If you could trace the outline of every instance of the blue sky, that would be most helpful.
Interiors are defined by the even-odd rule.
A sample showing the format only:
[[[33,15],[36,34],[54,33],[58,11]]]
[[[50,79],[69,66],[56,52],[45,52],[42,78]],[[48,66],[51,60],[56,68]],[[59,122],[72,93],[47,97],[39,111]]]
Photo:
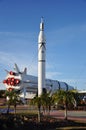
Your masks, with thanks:
[[[44,18],[45,27],[46,43],[46,77],[51,79],[55,79],[66,82],[70,85],[80,90],[86,89],[86,0],[0,0],[0,83],[1,81],[2,82],[6,75],[5,69],[9,70],[13,70],[14,64],[16,62],[22,71],[26,66],[28,70],[28,74],[37,76],[37,60],[38,42],[39,26],[41,17],[43,16]],[[5,88],[2,83],[0,85],[1,89]]]

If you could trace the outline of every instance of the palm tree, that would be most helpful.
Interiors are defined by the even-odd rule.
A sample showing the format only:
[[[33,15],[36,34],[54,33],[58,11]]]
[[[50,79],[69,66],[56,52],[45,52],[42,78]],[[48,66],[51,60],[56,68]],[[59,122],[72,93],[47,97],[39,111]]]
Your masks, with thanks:
[[[42,107],[45,114],[45,109],[47,111],[48,109],[49,113],[50,113],[52,102],[53,104],[52,96],[51,98],[50,93],[48,93],[45,91],[43,91],[43,92],[40,96],[39,98],[37,95],[32,99],[31,104],[35,104],[38,108],[38,122],[42,121],[41,120],[41,109]]]
[[[44,93],[41,95],[42,105],[44,112],[45,114],[45,109],[47,112],[47,109],[50,115],[50,113],[51,107],[53,103],[53,100],[51,95],[49,94],[51,93],[46,93],[48,92]]]
[[[38,108],[38,122],[42,121],[41,120],[41,108],[42,102],[41,97],[38,97],[37,95],[32,99],[31,104],[36,105]]]
[[[72,90],[75,101],[74,107],[76,110],[81,101],[80,96],[80,95],[76,89]]]
[[[5,96],[5,91],[7,90],[0,90],[0,98],[4,98]]]
[[[18,93],[14,90],[10,91],[6,91],[6,94],[8,107],[7,113],[9,113],[10,105],[13,105],[14,107],[14,111],[16,115],[16,107],[18,103],[21,103],[20,96],[19,98],[19,93]]]
[[[73,93],[71,90],[66,91],[64,90],[58,90],[58,91],[54,93],[53,98],[55,103],[59,103],[64,105],[65,109],[65,118],[67,121],[67,115],[68,105],[70,104],[74,104],[75,100]]]

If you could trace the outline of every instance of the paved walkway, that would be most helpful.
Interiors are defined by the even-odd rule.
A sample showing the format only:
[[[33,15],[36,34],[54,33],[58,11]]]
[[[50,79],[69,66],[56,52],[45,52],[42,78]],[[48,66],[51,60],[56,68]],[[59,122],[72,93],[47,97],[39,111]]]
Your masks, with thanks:
[[[68,119],[73,120],[84,122],[86,123],[86,111],[68,111],[67,113]],[[61,110],[57,110],[55,111],[56,110],[53,111],[49,114],[55,118],[62,119],[64,119],[64,112],[66,111]]]
[[[67,114],[69,120],[72,120],[77,122],[78,121],[82,123],[86,123],[86,111],[68,111]],[[67,127],[64,127],[56,128],[56,130],[86,130],[86,126],[71,126]],[[56,111],[58,110],[55,111],[55,110],[51,112],[50,115],[55,118],[60,119],[62,119],[63,121],[64,117],[64,112],[66,111],[60,110]]]

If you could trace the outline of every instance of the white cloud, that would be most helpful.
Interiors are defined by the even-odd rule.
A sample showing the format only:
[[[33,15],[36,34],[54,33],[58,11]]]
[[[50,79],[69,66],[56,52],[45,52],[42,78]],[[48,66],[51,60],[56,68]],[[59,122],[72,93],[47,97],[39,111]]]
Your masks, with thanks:
[[[54,80],[57,79],[58,81],[58,76],[63,74],[59,72],[46,72],[46,77]]]
[[[10,64],[11,66],[13,62],[13,58],[14,60],[15,58],[12,54],[3,52],[0,52],[0,63],[4,64],[2,65],[6,65],[10,67],[11,67]]]
[[[86,24],[80,24],[82,25],[77,24],[79,25],[72,25],[68,26],[55,30],[51,32],[47,32],[47,40],[49,44],[52,43],[54,44],[52,45],[59,44],[65,44],[63,43],[67,44],[70,44],[72,40],[76,39],[74,38],[78,39],[85,36],[86,30]]]
[[[21,55],[21,54],[17,56],[15,54],[3,52],[0,52],[0,63],[6,66],[6,64],[8,68],[9,66],[9,70],[11,67],[11,70],[14,66],[14,63],[17,63],[20,69],[23,70],[26,66],[28,69],[29,74],[33,75],[32,74],[38,75],[37,74],[37,63],[35,59],[33,63],[33,60],[32,62],[29,54],[28,59],[30,60],[28,60],[23,56],[25,55]]]
[[[1,49],[0,54],[0,64],[1,64],[6,67],[7,65],[7,69],[13,69],[14,65],[14,63],[17,63],[20,69],[21,70],[22,70],[26,67],[27,67],[28,73],[32,75],[37,75],[37,57],[36,59],[37,53],[36,55],[37,51],[36,49],[35,51],[35,46],[37,45],[33,43],[37,40],[35,40],[36,33],[30,33],[26,32],[28,33],[12,32],[0,32],[0,37],[1,37],[0,41],[1,45],[3,45],[0,49]],[[38,50],[38,47],[37,48]]]
[[[65,82],[70,85],[79,90],[84,89],[82,88],[86,88],[86,83],[84,78],[82,79],[75,79],[69,78],[71,79],[61,79],[61,81]]]
[[[23,33],[21,32],[0,32],[0,35],[5,36],[12,38],[12,37],[21,38],[19,37],[24,38],[31,38],[37,33],[26,32],[28,33],[24,32]]]
[[[61,80],[70,84],[74,84],[79,81],[76,79],[61,79]]]

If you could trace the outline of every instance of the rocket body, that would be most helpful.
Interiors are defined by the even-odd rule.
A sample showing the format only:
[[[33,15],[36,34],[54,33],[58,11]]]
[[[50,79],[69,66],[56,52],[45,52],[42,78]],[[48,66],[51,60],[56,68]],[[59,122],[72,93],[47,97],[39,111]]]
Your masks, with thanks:
[[[42,93],[43,88],[45,88],[45,64],[46,60],[45,59],[46,45],[45,46],[46,42],[44,32],[44,24],[43,19],[41,19],[40,28],[40,30],[38,38],[38,95],[39,97]]]

